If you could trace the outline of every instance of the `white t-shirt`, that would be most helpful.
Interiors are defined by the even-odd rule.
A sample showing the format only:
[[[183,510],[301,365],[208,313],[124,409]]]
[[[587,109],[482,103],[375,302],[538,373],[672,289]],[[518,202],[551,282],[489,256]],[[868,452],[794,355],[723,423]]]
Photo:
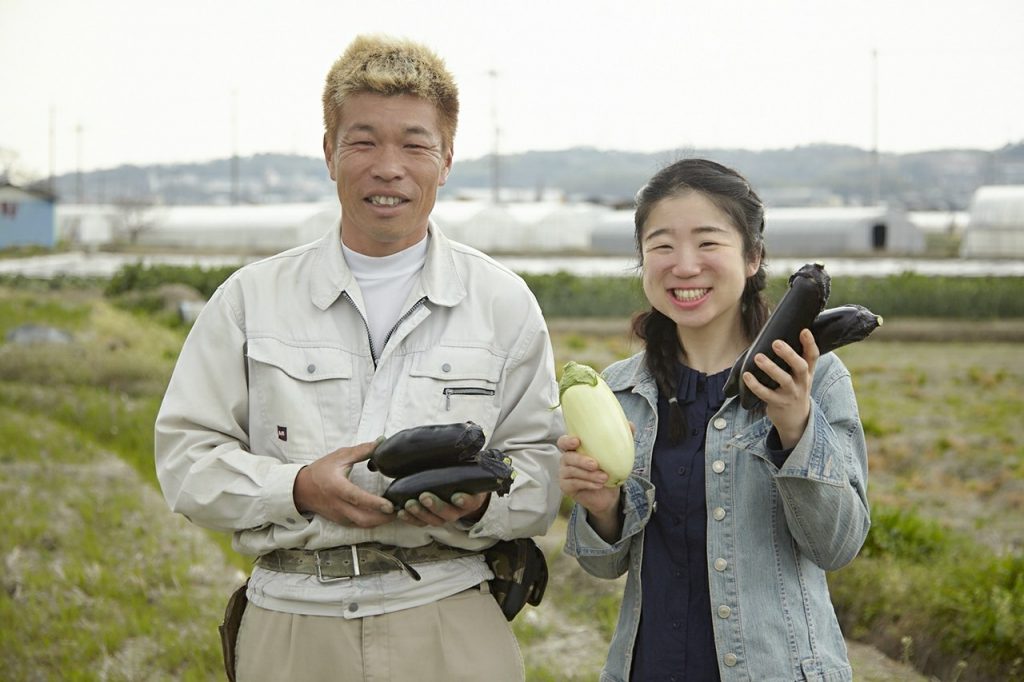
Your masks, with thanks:
[[[366,308],[366,315],[374,357],[380,357],[388,336],[404,312],[403,307],[425,262],[429,239],[425,235],[422,240],[412,246],[389,256],[376,257],[360,254],[342,245],[344,257],[360,288]]]

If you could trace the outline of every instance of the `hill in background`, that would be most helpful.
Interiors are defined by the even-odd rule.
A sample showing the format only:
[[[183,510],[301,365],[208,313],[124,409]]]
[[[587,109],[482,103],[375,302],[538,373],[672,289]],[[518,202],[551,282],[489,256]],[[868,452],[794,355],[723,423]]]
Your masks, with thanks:
[[[709,157],[743,171],[770,206],[866,205],[877,199],[912,210],[965,210],[976,187],[988,184],[1024,184],[1024,142],[993,151],[964,149],[901,154],[880,154],[877,161],[870,151],[848,146],[819,144],[786,149],[755,151],[732,149],[678,149],[649,153],[577,148],[555,151],[535,151],[500,156],[496,165],[492,156],[456,161],[449,183],[442,189],[441,197],[493,196],[496,169],[502,198],[528,199],[554,195],[568,199],[592,201],[613,205],[630,205],[635,192],[656,170],[677,159],[696,156]],[[54,188],[61,201],[84,203],[135,202],[170,204],[289,203],[328,200],[336,193],[320,157],[278,154],[259,154],[249,157],[185,164],[119,167],[82,173],[70,173],[55,177]]]

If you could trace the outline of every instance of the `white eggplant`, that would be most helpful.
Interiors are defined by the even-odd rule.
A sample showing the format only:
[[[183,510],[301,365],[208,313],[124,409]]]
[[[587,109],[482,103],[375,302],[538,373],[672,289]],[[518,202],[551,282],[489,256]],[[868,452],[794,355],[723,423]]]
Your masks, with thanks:
[[[635,449],[632,431],[620,404],[603,378],[592,367],[570,361],[564,366],[559,385],[560,402],[568,434],[580,440],[579,452],[595,459],[601,468],[609,477],[606,487],[618,487],[626,480],[632,471],[635,455]]]

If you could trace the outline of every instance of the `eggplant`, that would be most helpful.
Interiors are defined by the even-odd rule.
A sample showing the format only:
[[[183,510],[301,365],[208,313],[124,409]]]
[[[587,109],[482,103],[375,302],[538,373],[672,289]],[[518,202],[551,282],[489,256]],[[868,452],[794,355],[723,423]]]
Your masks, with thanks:
[[[883,323],[883,318],[863,306],[855,304],[848,304],[824,310],[816,317],[810,329],[821,354],[833,351],[843,346],[865,339]]]
[[[495,448],[478,452],[473,463],[444,467],[422,471],[397,479],[390,484],[383,494],[397,509],[403,508],[408,501],[417,499],[424,492],[432,493],[447,503],[455,493],[475,494],[485,492],[493,492],[502,497],[510,491],[515,472],[511,465],[511,459]]]
[[[866,339],[872,332],[883,324],[883,316],[876,315],[867,308],[857,304],[847,304],[823,310],[814,320],[810,328],[821,355],[833,351],[846,345]],[[740,365],[746,359],[746,351],[744,351],[733,366],[725,386],[725,397],[735,396],[739,393],[738,385],[741,375]]]
[[[484,445],[485,436],[481,427],[470,421],[460,423],[417,426],[399,431],[378,444],[367,462],[370,471],[377,471],[391,478],[399,478],[427,470],[471,463]]]
[[[791,368],[779,358],[772,348],[772,343],[780,338],[802,355],[802,346],[799,340],[799,335],[803,328],[810,328],[817,315],[823,310],[830,293],[830,278],[821,264],[805,264],[789,278],[789,287],[777,306],[752,344],[740,357],[734,365],[726,382],[726,396],[730,397],[738,394],[742,408],[751,409],[761,400],[747,388],[741,377],[744,372],[749,371],[766,387],[773,389],[779,385],[755,364],[754,357],[761,352],[786,371],[791,373]]]

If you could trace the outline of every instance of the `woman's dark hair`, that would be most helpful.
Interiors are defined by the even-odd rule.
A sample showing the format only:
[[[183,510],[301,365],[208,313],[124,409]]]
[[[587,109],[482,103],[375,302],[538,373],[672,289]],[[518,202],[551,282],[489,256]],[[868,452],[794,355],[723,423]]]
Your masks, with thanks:
[[[654,206],[662,200],[695,191],[704,195],[729,217],[742,236],[744,257],[750,261],[760,256],[761,264],[757,272],[747,279],[741,298],[741,312],[744,331],[749,341],[755,337],[769,317],[768,303],[763,293],[768,278],[764,267],[765,251],[763,242],[764,207],[760,198],[742,175],[730,168],[706,159],[685,159],[671,164],[654,175],[646,185],[640,189],[635,198],[635,244],[642,265],[643,256],[642,246],[643,228]],[[677,361],[682,350],[674,321],[652,308],[633,317],[632,332],[645,343],[647,368],[653,376],[661,393],[668,398],[671,410],[670,435],[677,442],[685,431],[682,412],[676,401],[678,372]]]

